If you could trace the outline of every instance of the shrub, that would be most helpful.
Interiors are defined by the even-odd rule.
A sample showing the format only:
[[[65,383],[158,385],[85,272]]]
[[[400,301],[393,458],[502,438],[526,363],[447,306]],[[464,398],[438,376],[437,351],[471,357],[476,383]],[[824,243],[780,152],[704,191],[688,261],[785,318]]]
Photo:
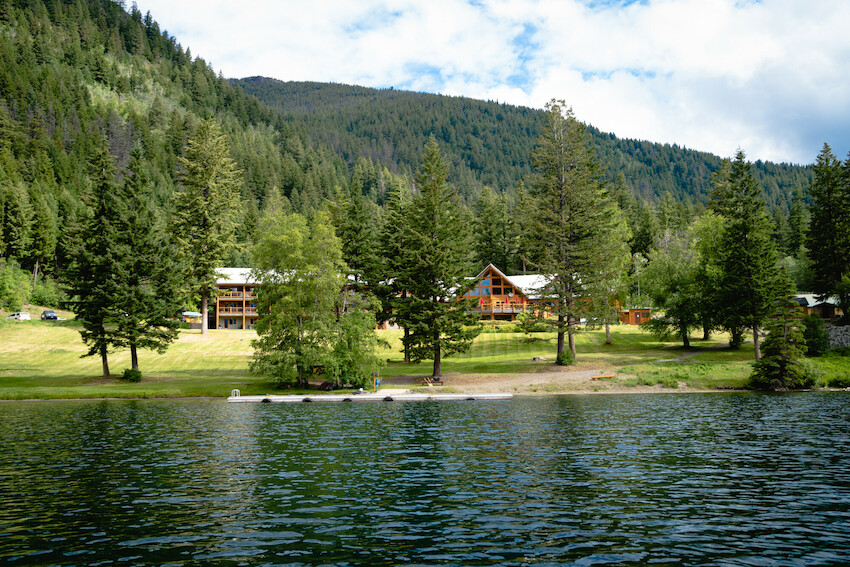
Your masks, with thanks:
[[[141,381],[142,375],[140,371],[131,369],[125,369],[121,379],[128,382],[136,382],[136,383]]]
[[[829,334],[823,320],[818,316],[813,314],[804,317],[802,321],[804,326],[803,334],[806,344],[806,355],[810,357],[815,357],[823,354],[829,350]]]
[[[575,362],[571,352],[569,349],[565,349],[565,350],[557,355],[556,360],[556,364],[562,366],[572,365]]]
[[[834,388],[850,388],[850,375],[843,375],[841,376],[834,376],[827,380],[827,386]]]

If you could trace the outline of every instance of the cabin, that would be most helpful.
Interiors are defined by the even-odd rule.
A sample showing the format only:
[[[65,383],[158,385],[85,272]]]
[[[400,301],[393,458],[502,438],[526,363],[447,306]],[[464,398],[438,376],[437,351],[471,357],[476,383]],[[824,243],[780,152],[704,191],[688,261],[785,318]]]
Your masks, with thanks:
[[[651,318],[651,308],[631,308],[626,310],[621,310],[619,317],[621,323],[629,325],[640,325],[648,322]]]
[[[254,329],[258,317],[256,304],[257,298],[256,292],[259,284],[250,277],[250,269],[244,268],[219,268],[217,271],[220,276],[217,281],[219,293],[216,299],[215,314],[215,329]]]
[[[804,315],[810,315],[814,314],[824,319],[832,319],[843,316],[843,312],[838,306],[838,297],[827,297],[824,301],[819,301],[816,295],[812,294],[797,294],[794,299],[803,309]]]
[[[538,274],[507,276],[492,264],[490,264],[475,277],[476,285],[463,296],[477,301],[477,305],[472,309],[484,320],[499,320],[514,321],[517,315],[524,312],[534,312],[539,310],[540,298],[540,292],[545,286],[545,278]]]

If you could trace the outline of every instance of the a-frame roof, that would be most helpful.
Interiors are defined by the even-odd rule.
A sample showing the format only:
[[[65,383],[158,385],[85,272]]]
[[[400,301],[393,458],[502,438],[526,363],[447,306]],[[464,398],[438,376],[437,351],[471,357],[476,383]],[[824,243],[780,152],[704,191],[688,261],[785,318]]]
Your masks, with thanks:
[[[531,299],[536,299],[540,297],[540,292],[546,285],[546,281],[544,276],[540,274],[532,274],[508,276],[491,263],[480,272],[476,277],[477,280],[482,279],[489,270],[490,270],[513,286],[519,292]]]

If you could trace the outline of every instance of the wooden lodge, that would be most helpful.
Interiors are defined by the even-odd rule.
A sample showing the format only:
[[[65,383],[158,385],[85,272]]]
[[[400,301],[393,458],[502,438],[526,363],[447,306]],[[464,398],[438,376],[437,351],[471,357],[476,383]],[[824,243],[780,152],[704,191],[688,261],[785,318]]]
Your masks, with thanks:
[[[219,268],[218,272],[221,276],[216,283],[220,293],[216,299],[215,316],[215,329],[253,329],[258,316],[256,306],[256,292],[259,285],[249,277],[250,269],[234,268]]]
[[[545,284],[545,278],[539,274],[507,276],[492,264],[490,264],[475,277],[477,281],[476,286],[463,296],[477,301],[477,305],[473,309],[483,320],[501,320],[514,321],[519,313],[537,311],[540,300],[539,291]]]

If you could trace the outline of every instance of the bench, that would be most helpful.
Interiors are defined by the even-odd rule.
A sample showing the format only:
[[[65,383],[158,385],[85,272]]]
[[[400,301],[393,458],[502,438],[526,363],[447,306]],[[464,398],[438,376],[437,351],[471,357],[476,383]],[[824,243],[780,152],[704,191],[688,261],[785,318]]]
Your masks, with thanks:
[[[600,375],[598,376],[592,376],[592,380],[596,381],[599,380],[606,380],[615,378],[615,376],[613,375]]]

